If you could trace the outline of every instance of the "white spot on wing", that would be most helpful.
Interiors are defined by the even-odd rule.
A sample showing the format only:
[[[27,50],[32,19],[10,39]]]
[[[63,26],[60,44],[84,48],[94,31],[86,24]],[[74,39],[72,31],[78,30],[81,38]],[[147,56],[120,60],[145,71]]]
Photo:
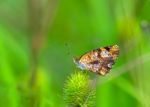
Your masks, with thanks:
[[[108,66],[110,68],[112,68],[112,63],[109,63]]]
[[[101,54],[102,57],[109,57],[110,56],[108,51],[102,51]]]

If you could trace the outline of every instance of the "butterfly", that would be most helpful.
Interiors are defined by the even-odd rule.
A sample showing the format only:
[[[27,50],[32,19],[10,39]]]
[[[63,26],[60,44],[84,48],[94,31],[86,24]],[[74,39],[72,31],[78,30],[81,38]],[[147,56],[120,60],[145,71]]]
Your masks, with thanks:
[[[86,70],[96,73],[100,75],[105,75],[112,69],[112,65],[114,65],[117,58],[118,58],[119,52],[119,46],[117,45],[111,45],[113,46],[100,47],[102,48],[95,49],[82,55],[80,58],[75,58],[73,59],[75,64],[78,65],[76,66],[82,70]]]

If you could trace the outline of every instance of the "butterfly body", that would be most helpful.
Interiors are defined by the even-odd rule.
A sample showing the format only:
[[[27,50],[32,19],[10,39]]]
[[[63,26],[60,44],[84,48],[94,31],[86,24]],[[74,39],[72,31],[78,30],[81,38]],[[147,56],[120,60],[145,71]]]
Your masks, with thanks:
[[[78,68],[82,69],[83,70],[87,70],[97,73],[101,75],[104,75],[108,73],[112,67],[112,66],[115,62],[115,61],[117,58],[119,54],[119,47],[117,45],[113,45],[113,46],[104,47],[96,49],[86,53],[87,54],[82,55],[79,59],[74,59],[74,61]]]

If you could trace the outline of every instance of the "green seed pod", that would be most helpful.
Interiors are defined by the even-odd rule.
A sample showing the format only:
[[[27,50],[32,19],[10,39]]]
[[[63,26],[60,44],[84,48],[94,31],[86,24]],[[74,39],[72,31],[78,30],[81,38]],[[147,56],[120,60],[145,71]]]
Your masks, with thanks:
[[[95,88],[92,88],[90,84],[89,75],[88,77],[87,73],[84,73],[80,71],[78,72],[76,72],[69,77],[65,84],[64,91],[64,100],[67,104],[70,107],[90,107],[94,106],[95,94]]]

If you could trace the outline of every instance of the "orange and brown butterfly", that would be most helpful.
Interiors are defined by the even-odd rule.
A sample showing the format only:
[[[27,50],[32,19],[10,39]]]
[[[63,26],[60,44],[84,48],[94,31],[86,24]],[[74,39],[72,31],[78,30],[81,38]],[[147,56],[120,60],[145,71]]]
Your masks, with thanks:
[[[119,47],[118,45],[114,45],[112,46],[102,47],[91,51],[84,54],[79,58],[77,59],[78,58],[74,58],[74,61],[78,68],[79,68],[83,70],[87,70],[92,72],[97,73],[100,75],[105,75],[109,72],[112,67],[113,64],[114,66],[115,61],[117,58],[119,54]]]

